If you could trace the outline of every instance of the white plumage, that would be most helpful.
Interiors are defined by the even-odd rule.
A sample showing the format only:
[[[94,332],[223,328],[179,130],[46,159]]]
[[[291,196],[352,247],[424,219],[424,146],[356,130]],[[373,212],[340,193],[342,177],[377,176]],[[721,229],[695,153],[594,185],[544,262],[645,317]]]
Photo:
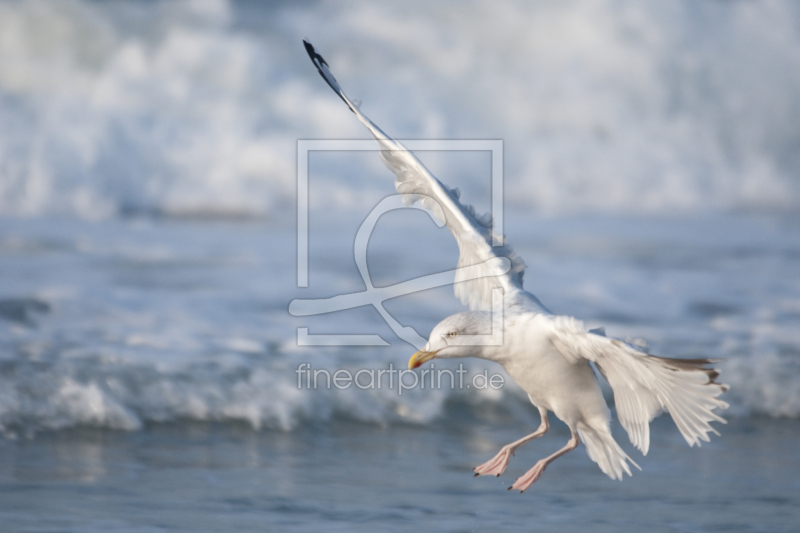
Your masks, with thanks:
[[[549,428],[547,415],[550,410],[570,427],[572,437],[565,447],[539,462],[510,487],[523,491],[536,481],[550,462],[584,442],[589,456],[611,479],[622,479],[623,473],[631,474],[629,464],[638,467],[613,439],[610,430],[610,414],[590,363],[595,364],[612,387],[619,420],[634,446],[646,455],[649,448],[649,422],[662,411],[669,412],[689,446],[709,440],[709,432],[716,432],[709,422],[725,422],[714,410],[729,407],[717,397],[727,390],[726,385],[716,383],[717,371],[708,367],[713,361],[706,359],[680,360],[652,356],[630,344],[606,336],[603,330],[587,331],[581,322],[569,316],[555,316],[533,295],[523,289],[522,282],[525,265],[507,244],[492,247],[492,222],[490,217],[476,215],[473,207],[459,203],[459,192],[445,186],[410,152],[375,125],[344,93],[323,59],[308,42],[304,41],[307,52],[322,76],[379,143],[383,160],[396,176],[395,187],[408,203],[419,201],[444,223],[457,240],[459,248],[458,268],[483,264],[480,278],[467,280],[456,274],[455,295],[472,310],[447,317],[433,329],[428,344],[410,358],[409,367],[415,368],[434,358],[477,357],[498,362],[527,394],[540,413],[542,422],[537,431],[502,448],[494,458],[475,468],[476,475],[501,475],[518,446],[543,435]],[[475,342],[476,336],[492,333],[492,293],[497,287],[503,291],[503,344]],[[494,257],[510,261],[510,270],[500,270],[498,261],[486,262]]]

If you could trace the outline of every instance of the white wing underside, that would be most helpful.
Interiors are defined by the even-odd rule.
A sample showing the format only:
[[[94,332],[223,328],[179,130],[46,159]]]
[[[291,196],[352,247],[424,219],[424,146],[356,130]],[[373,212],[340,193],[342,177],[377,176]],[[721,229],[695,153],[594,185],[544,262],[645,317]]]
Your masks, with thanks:
[[[571,317],[552,317],[553,325],[552,342],[564,357],[574,362],[581,358],[595,363],[609,383],[613,390],[618,419],[627,432],[632,443],[646,456],[649,448],[649,422],[662,411],[668,411],[685,439],[690,446],[709,440],[709,432],[718,433],[709,423],[713,421],[726,423],[713,409],[726,409],[729,404],[717,398],[729,387],[715,382],[717,371],[706,367],[714,361],[705,359],[682,360],[657,357],[647,354],[620,340],[607,337],[600,333],[587,332],[581,322]]]
[[[537,298],[522,288],[525,264],[508,245],[492,246],[492,221],[489,215],[478,215],[472,206],[459,203],[459,189],[449,189],[430,173],[417,157],[396,140],[386,134],[366,116],[360,110],[344,93],[323,59],[308,42],[304,41],[308,54],[324,79],[372,134],[379,144],[383,161],[396,176],[395,183],[396,190],[403,195],[403,201],[408,205],[419,202],[447,227],[455,237],[459,247],[458,269],[455,279],[455,295],[473,310],[492,310],[492,288],[502,288],[505,295],[505,305],[522,310],[532,310],[549,313]],[[479,277],[465,281],[462,268],[479,265]],[[488,261],[497,258],[501,261]]]

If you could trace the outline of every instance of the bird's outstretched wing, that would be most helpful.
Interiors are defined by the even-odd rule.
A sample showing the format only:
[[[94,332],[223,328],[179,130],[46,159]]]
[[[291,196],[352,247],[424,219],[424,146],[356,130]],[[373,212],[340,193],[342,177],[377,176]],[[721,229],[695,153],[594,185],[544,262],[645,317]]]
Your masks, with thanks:
[[[460,252],[458,263],[459,268],[482,264],[481,277],[465,281],[458,272],[455,281],[455,295],[472,309],[492,310],[492,289],[499,286],[504,291],[506,304],[532,310],[548,312],[535,296],[523,290],[522,281],[525,264],[508,245],[492,246],[492,221],[490,216],[477,214],[472,206],[459,203],[459,189],[449,189],[430,173],[417,157],[397,141],[385,133],[360,111],[359,107],[347,97],[330,71],[328,65],[309,42],[304,40],[305,47],[319,73],[356,116],[368,129],[379,143],[383,161],[396,176],[395,185],[398,192],[404,195],[404,201],[409,205],[418,201],[444,223],[456,238]],[[500,258],[506,261],[487,261],[494,258]]]
[[[703,359],[674,359],[652,356],[621,340],[608,337],[596,330],[587,333],[580,321],[568,316],[552,317],[552,342],[563,356],[569,360],[585,359],[594,362],[613,389],[618,419],[627,432],[632,443],[646,456],[649,448],[649,422],[662,411],[668,411],[689,446],[709,441],[708,432],[718,433],[709,423],[713,421],[726,423],[713,409],[726,409],[729,404],[717,398],[729,387],[715,382],[718,372],[709,366],[715,360]]]

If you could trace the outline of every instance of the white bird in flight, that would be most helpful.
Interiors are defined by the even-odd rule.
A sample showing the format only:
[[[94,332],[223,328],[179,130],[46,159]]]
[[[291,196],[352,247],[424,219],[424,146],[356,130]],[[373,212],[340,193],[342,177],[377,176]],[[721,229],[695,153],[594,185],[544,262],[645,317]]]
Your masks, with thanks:
[[[725,409],[729,405],[718,398],[729,387],[715,382],[718,372],[710,367],[711,359],[674,359],[652,356],[628,342],[606,336],[603,328],[587,331],[581,322],[573,317],[552,315],[535,296],[523,289],[524,262],[506,245],[492,246],[499,236],[493,234],[491,218],[477,216],[473,207],[459,203],[459,193],[443,185],[411,152],[376,126],[344,93],[324,60],[306,40],[304,46],[320,74],[380,144],[382,161],[396,174],[395,186],[407,202],[419,201],[450,229],[459,246],[458,268],[465,271],[470,267],[471,276],[456,274],[455,293],[471,310],[444,318],[431,332],[428,343],[409,360],[409,368],[415,368],[435,358],[476,357],[499,363],[538,409],[542,422],[536,431],[503,447],[495,457],[474,469],[475,475],[502,475],[517,448],[547,433],[549,411],[568,425],[572,436],[563,448],[536,463],[508,489],[527,490],[552,461],[584,443],[590,458],[612,479],[622,479],[623,472],[632,475],[628,463],[642,470],[620,447],[610,432],[610,413],[590,363],[594,363],[613,389],[617,417],[634,445],[646,456],[650,443],[649,422],[662,411],[668,411],[689,446],[709,440],[709,432],[719,435],[709,422],[726,422],[713,409]],[[493,312],[493,291],[502,288],[502,343],[480,341],[499,324]],[[481,269],[481,277],[474,277],[474,268]]]

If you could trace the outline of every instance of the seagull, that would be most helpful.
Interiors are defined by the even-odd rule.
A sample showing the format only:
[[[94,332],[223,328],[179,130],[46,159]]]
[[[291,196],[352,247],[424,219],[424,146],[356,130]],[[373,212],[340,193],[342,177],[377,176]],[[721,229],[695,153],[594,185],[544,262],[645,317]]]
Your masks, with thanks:
[[[491,217],[477,215],[473,207],[459,202],[459,192],[444,185],[402,144],[389,136],[360,111],[360,105],[347,97],[323,58],[306,39],[305,48],[321,76],[379,143],[384,164],[396,175],[395,186],[407,204],[418,202],[446,225],[458,243],[459,256],[454,287],[455,295],[471,310],[449,316],[434,327],[426,345],[409,359],[408,368],[414,369],[434,359],[475,357],[498,363],[522,389],[539,412],[542,421],[536,431],[502,447],[492,459],[474,469],[475,476],[502,475],[518,447],[544,435],[549,430],[548,413],[552,413],[569,427],[572,436],[564,447],[538,462],[508,488],[523,492],[536,482],[551,462],[584,443],[589,456],[609,478],[622,480],[624,474],[631,475],[630,465],[642,470],[615,441],[610,430],[611,415],[592,367],[592,363],[612,387],[618,420],[634,446],[645,456],[650,444],[649,422],[664,410],[669,413],[689,446],[709,441],[709,433],[720,434],[709,423],[726,421],[713,410],[728,408],[728,404],[717,397],[728,390],[728,386],[715,381],[719,374],[712,359],[675,359],[650,355],[643,347],[607,336],[603,328],[588,330],[574,317],[553,314],[533,294],[522,289],[525,264],[493,229]],[[502,328],[502,342],[497,342],[497,328]],[[501,290],[501,306],[494,296]],[[470,275],[460,274],[469,269]],[[480,276],[473,275],[480,268]]]

